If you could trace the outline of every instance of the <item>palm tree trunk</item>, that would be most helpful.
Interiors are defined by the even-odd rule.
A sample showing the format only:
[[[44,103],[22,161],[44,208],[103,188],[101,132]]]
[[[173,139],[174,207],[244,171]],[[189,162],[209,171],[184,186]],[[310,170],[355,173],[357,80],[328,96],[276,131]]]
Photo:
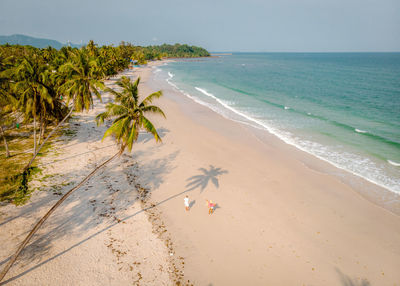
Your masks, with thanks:
[[[44,139],[45,129],[46,131],[47,125],[48,125],[46,120],[43,120],[43,126],[42,130],[41,135],[40,134],[42,141]]]
[[[42,130],[43,126],[43,117],[41,112],[39,122],[39,131],[38,136],[37,145],[40,145],[41,137]]]
[[[121,150],[117,152],[117,153],[97,167],[87,176],[76,186],[63,195],[57,203],[44,215],[27,236],[14,254],[11,258],[9,262],[0,274],[0,283],[11,267],[15,262],[21,252],[28,243],[32,237],[43,224],[47,219],[57,208],[64,201],[76,190],[80,187],[93,176],[96,172],[118,156],[122,154]]]
[[[1,134],[3,137],[4,144],[5,146],[6,154],[6,158],[10,157],[10,153],[9,150],[8,145],[4,131],[2,126],[0,124],[0,128]]]
[[[34,130],[34,148],[33,153],[35,157],[37,145],[36,138],[36,113],[34,116],[34,122],[33,126]]]
[[[29,169],[31,166],[37,155],[43,146],[60,126],[69,118],[74,110],[74,104],[76,99],[76,95],[75,94],[72,102],[71,109],[68,114],[64,117],[62,121],[60,121],[57,125],[46,137],[38,148],[37,152],[35,152],[33,157],[31,159],[27,166],[26,165],[25,170]]]

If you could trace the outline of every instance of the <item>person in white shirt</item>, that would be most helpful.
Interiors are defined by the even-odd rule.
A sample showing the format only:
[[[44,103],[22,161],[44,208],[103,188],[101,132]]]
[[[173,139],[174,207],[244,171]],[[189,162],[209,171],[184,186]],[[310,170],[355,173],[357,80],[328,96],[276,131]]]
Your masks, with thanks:
[[[186,197],[184,199],[184,203],[186,211],[189,211],[189,198],[186,194]]]

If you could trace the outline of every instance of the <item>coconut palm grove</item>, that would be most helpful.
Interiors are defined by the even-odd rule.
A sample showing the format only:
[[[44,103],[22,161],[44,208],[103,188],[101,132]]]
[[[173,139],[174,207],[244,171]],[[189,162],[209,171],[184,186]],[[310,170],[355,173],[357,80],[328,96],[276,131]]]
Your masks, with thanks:
[[[35,163],[37,156],[42,156],[49,146],[52,138],[56,137],[62,126],[71,116],[74,111],[78,112],[90,109],[93,103],[93,97],[101,98],[100,91],[105,88],[102,81],[115,75],[134,64],[139,65],[144,64],[148,61],[177,57],[181,58],[210,56],[205,49],[199,47],[180,44],[142,47],[123,42],[118,46],[103,46],[99,47],[91,40],[87,45],[80,48],[63,47],[58,50],[51,47],[41,49],[30,46],[12,45],[0,45],[0,131],[3,143],[0,148],[1,154],[1,169],[8,169],[7,173],[2,173],[0,180],[0,201],[18,204],[25,203],[32,191],[28,183],[31,176],[40,171]]]
[[[105,112],[98,114],[97,119],[98,124],[103,124],[104,120],[114,118],[113,123],[105,133],[104,137],[112,135],[116,138],[119,148],[118,152],[90,172],[82,181],[65,193],[35,226],[24,240],[0,274],[1,281],[32,237],[59,205],[88,180],[101,168],[123,153],[126,148],[131,152],[133,143],[137,141],[140,129],[149,132],[157,142],[161,140],[154,125],[146,116],[149,112],[166,116],[158,106],[152,104],[153,100],[162,96],[161,90],[149,95],[140,102],[138,92],[139,78],[134,82],[123,76],[116,84],[123,90],[119,92],[105,87],[103,80],[115,75],[133,65],[145,64],[148,60],[158,60],[168,57],[192,57],[209,56],[208,52],[201,48],[178,44],[146,47],[138,47],[122,42],[118,47],[108,46],[98,47],[92,40],[86,47],[79,48],[64,47],[59,50],[52,48],[39,49],[30,46],[6,45],[0,47],[0,129],[4,144],[4,154],[1,159],[1,168],[10,171],[0,177],[0,201],[17,204],[26,202],[33,190],[29,188],[29,179],[39,170],[34,161],[51,143],[51,139],[57,135],[63,125],[71,116],[74,111],[78,112],[90,109],[93,105],[93,95],[101,100],[101,90],[111,92],[115,97],[115,103],[108,103]],[[21,132],[29,135],[24,140],[19,139]]]

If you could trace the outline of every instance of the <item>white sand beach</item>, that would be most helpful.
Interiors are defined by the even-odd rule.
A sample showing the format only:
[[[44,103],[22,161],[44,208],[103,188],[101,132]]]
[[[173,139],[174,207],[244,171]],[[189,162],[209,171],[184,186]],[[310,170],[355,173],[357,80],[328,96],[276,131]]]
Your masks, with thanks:
[[[144,212],[137,190],[135,176],[136,164],[128,155],[124,155],[112,162],[72,196],[54,213],[34,237],[3,281],[1,285],[171,285],[176,274],[172,274],[173,268],[168,249],[154,227],[161,224],[155,214]],[[118,151],[116,144],[111,139],[101,140],[106,127],[97,127],[94,119],[96,115],[104,110],[105,103],[110,100],[109,94],[103,94],[103,104],[96,100],[93,111],[76,115],[70,122],[71,128],[76,133],[73,137],[64,136],[53,149],[53,155],[48,156],[41,161],[40,166],[48,178],[39,184],[56,185],[57,189],[33,193],[32,199],[25,205],[17,207],[10,205],[0,207],[0,265],[4,266],[12,253],[43,214],[58,200],[60,196],[82,179],[93,169]],[[107,82],[107,86],[112,86],[116,79]],[[155,217],[153,223],[149,220],[149,216]]]
[[[143,134],[133,149],[132,154],[125,154],[111,163],[68,199],[45,224],[7,275],[2,285],[175,285],[178,280],[182,284],[211,285],[400,285],[400,217],[371,202],[335,177],[308,167],[298,158],[305,157],[314,164],[325,164],[267,134],[261,134],[247,126],[226,119],[207,108],[195,103],[165,83],[155,82],[152,78],[152,66],[160,63],[156,62],[124,75],[141,76],[140,92],[143,96],[162,88],[165,96],[157,102],[168,118],[152,117],[164,142],[158,145],[149,135]],[[57,192],[63,193],[85,176],[97,165],[115,153],[117,149],[112,139],[101,140],[106,127],[96,127],[93,117],[104,109],[104,103],[111,99],[109,95],[103,94],[103,103],[95,102],[95,108],[88,113],[77,114],[70,123],[76,131],[76,135],[59,142],[52,155],[41,160],[46,175],[55,174],[48,181],[59,184],[72,183],[68,186],[61,186]],[[0,206],[0,268],[6,263],[13,251],[35,223],[60,196],[51,192],[36,192],[26,205],[18,207],[12,205]],[[205,199],[212,199],[218,206],[212,215],[208,214]],[[184,195],[190,196],[191,208],[187,213],[184,206]],[[139,192],[144,187],[151,198],[142,200]],[[107,83],[111,87],[115,78]]]
[[[315,164],[325,164],[282,142],[273,136],[265,135],[261,138],[257,132],[249,127],[226,119],[205,107],[195,103],[171,87],[165,87],[161,106],[166,111],[167,121],[157,120],[164,129],[163,145],[157,147],[153,142],[139,143],[133,155],[139,165],[140,179],[152,189],[152,198],[162,213],[168,229],[177,245],[177,253],[185,258],[185,276],[197,285],[400,285],[400,243],[400,217],[370,202],[353,189],[334,177],[308,167],[298,159],[305,156]],[[208,216],[205,199],[213,199],[219,206],[213,215]],[[148,93],[158,88],[160,83],[149,80],[141,90]],[[186,194],[195,202],[189,213],[184,210],[183,199]],[[143,71],[142,78],[146,79],[151,69]]]

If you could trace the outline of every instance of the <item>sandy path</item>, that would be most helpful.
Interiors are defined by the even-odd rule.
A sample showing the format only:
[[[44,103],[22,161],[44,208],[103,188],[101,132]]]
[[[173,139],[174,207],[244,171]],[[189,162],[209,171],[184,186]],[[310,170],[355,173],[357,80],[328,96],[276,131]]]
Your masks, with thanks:
[[[112,162],[69,198],[49,219],[38,233],[5,278],[3,285],[171,285],[169,249],[165,246],[164,241],[159,239],[153,225],[149,220],[149,215],[142,211],[142,204],[138,197],[135,175],[136,166],[130,156],[126,154]],[[104,104],[96,101],[93,110],[87,113],[77,114],[70,123],[76,135],[64,138],[55,146],[53,154],[43,159],[41,163],[47,178],[43,184],[59,186],[51,191],[34,193],[30,202],[24,206],[18,207],[11,205],[0,207],[0,265],[4,265],[12,252],[39,218],[53,205],[60,195],[78,182],[99,164],[117,152],[116,146],[112,139],[101,140],[106,127],[97,127],[94,120],[96,114],[104,110]],[[103,101],[107,103],[110,99],[108,94],[103,94]],[[111,80],[106,83],[111,87],[115,80]]]

